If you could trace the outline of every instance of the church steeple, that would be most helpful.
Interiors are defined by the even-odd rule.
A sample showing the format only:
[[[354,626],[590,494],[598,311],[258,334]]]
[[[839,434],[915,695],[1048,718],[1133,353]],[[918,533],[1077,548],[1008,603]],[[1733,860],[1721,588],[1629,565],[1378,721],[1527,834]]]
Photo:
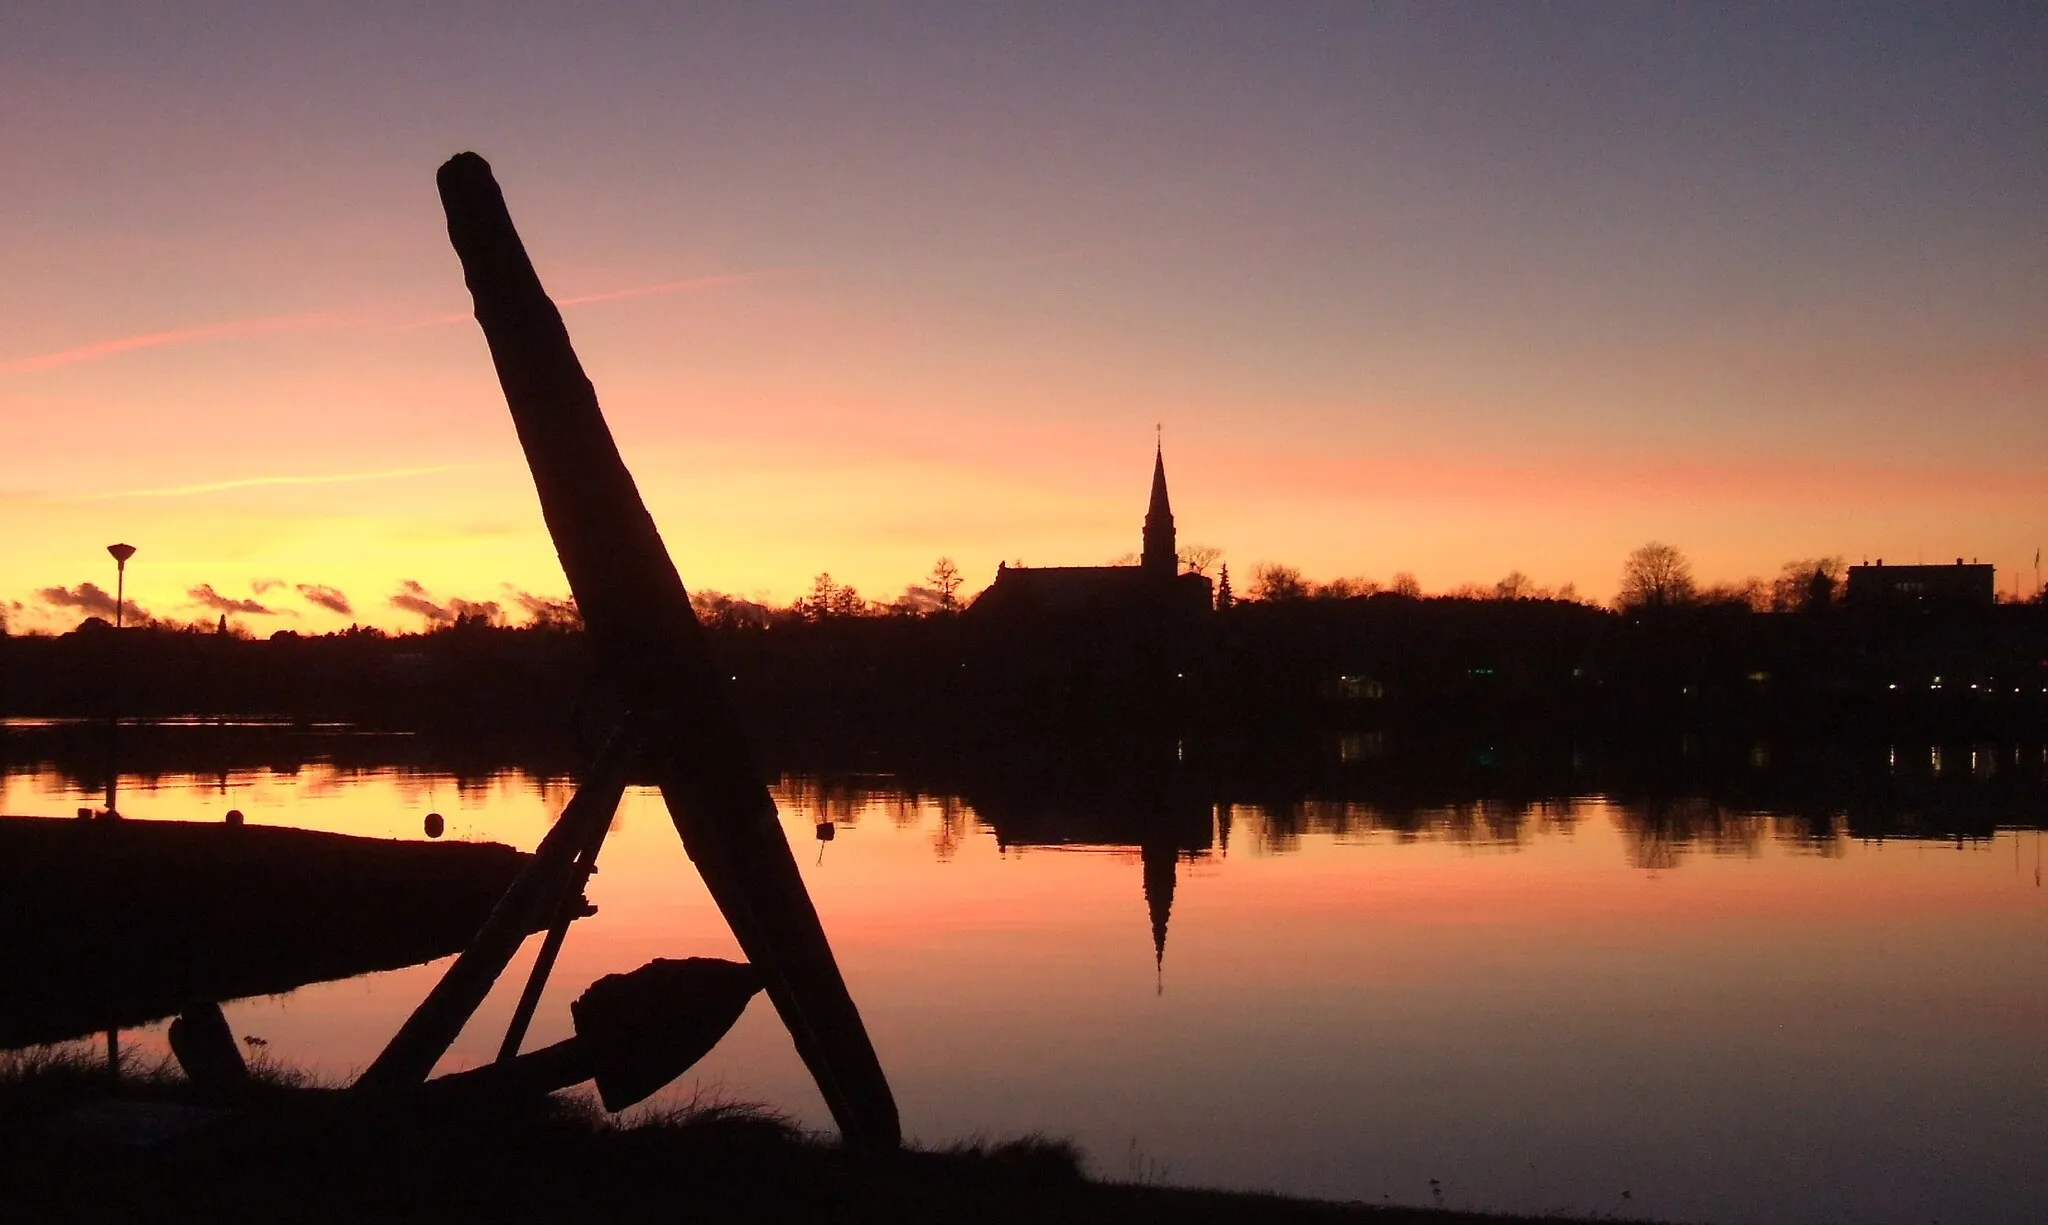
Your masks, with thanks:
[[[1177,874],[1178,850],[1169,842],[1148,842],[1141,845],[1142,883],[1150,919],[1155,953],[1155,970],[1160,989],[1163,993],[1163,957]]]
[[[1155,444],[1155,462],[1148,508],[1144,521],[1141,565],[1146,571],[1170,578],[1178,572],[1175,527],[1169,499],[1163,460],[1163,446]]]

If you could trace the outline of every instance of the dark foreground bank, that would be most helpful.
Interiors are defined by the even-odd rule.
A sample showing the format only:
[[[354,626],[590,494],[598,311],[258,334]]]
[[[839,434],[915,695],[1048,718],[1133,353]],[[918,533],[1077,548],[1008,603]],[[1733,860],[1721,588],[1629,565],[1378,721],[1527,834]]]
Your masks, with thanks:
[[[1512,1223],[1526,1218],[1301,1201],[1274,1197],[1092,1181],[1070,1144],[1040,1139],[873,1153],[846,1150],[754,1110],[714,1107],[646,1116],[629,1125],[614,1124],[576,1099],[550,1098],[512,1109],[441,1103],[377,1106],[271,1074],[258,1098],[232,1110],[208,1103],[168,1069],[131,1070],[116,1083],[87,1059],[42,1055],[15,1055],[0,1065],[0,1220],[491,1221],[898,1222],[1361,1222]]]
[[[461,951],[530,856],[499,844],[407,842],[301,830],[151,821],[0,817],[0,1049],[57,1041],[104,1029],[137,1025],[176,1013],[188,1004],[289,991],[306,984],[421,963]]]

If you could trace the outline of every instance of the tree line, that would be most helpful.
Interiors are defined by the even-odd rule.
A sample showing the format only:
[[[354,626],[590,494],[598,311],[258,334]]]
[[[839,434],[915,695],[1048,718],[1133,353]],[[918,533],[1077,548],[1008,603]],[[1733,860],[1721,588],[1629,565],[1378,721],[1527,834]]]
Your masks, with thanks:
[[[1845,593],[1846,563],[1840,555],[1787,560],[1772,579],[1752,576],[1740,580],[1701,585],[1694,577],[1690,561],[1679,548],[1654,540],[1637,548],[1624,560],[1619,587],[1610,607],[1625,614],[1693,607],[1732,609],[1761,613],[1815,613],[1841,605]],[[1398,572],[1384,585],[1369,578],[1341,578],[1325,583],[1310,582],[1294,567],[1264,562],[1255,568],[1246,598],[1262,602],[1308,599],[1343,599],[1381,595],[1420,598],[1424,593],[1412,573]],[[1490,586],[1470,582],[1440,594],[1448,598],[1475,600],[1551,600],[1600,606],[1598,601],[1581,598],[1573,582],[1546,589],[1517,569]],[[2023,602],[2040,604],[2048,591],[2038,591]],[[2001,593],[2000,601],[2013,599]]]
[[[1455,600],[1550,601],[1610,608],[1625,614],[1693,608],[1714,608],[1762,613],[1815,613],[1839,606],[1845,593],[1846,564],[1840,555],[1787,560],[1772,579],[1753,576],[1730,582],[1699,584],[1684,552],[1668,544],[1653,540],[1632,551],[1623,562],[1618,591],[1610,605],[1581,595],[1574,583],[1545,587],[1517,568],[1491,584],[1467,583],[1433,595]],[[823,571],[805,593],[784,605],[705,588],[689,597],[701,622],[718,629],[759,629],[784,624],[855,618],[916,618],[953,615],[972,603],[959,565],[942,555],[921,582],[912,583],[891,599],[872,599]],[[1272,562],[1256,563],[1242,592],[1236,591],[1221,548],[1192,544],[1179,552],[1181,571],[1213,578],[1219,611],[1238,604],[1375,598],[1422,599],[1428,595],[1412,572],[1398,571],[1384,582],[1360,575],[1315,582],[1294,566]],[[417,583],[408,583],[392,606],[425,616],[427,633],[522,626],[544,631],[578,630],[582,624],[572,599],[517,592],[511,606],[495,601],[427,601]],[[130,622],[168,632],[254,637],[244,624],[227,613],[185,621],[150,615],[130,605]],[[7,613],[24,611],[17,603],[0,607],[0,636],[9,633]],[[87,632],[103,627],[107,620],[96,612],[80,624]],[[383,636],[374,626],[354,625],[342,633]],[[1111,560],[1111,565],[1136,563],[1135,555]],[[2038,590],[2024,602],[2041,604],[2045,594]],[[275,636],[299,636],[287,627]]]

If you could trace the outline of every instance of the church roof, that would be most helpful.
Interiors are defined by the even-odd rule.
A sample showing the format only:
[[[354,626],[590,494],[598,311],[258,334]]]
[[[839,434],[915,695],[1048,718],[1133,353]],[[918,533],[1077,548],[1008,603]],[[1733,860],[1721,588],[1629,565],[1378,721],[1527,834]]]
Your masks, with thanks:
[[[1178,573],[1173,521],[1161,447],[1156,446],[1149,502],[1143,529],[1143,551],[1140,565],[1034,567],[1001,566],[993,583],[973,600],[970,609],[982,615],[1019,619],[1111,616],[1155,618],[1209,610],[1213,591],[1206,577]]]
[[[1004,608],[1041,614],[1077,612],[1102,603],[1125,603],[1152,583],[1156,577],[1136,566],[1103,566],[1095,567],[1005,567],[999,570],[995,582],[974,601],[977,608]]]

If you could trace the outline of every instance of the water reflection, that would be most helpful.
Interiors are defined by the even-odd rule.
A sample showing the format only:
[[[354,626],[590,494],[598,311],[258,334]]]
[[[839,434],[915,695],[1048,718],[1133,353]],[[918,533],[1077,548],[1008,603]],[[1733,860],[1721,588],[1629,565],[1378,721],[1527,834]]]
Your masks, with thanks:
[[[787,771],[774,789],[788,833],[915,1135],[928,1140],[1041,1130],[1078,1139],[1110,1176],[1137,1150],[1182,1181],[1427,1204],[1435,1177],[1448,1204],[1704,1220],[2048,1220],[2032,1152],[2048,1121],[2034,1049],[2048,1014],[2048,979],[2029,971],[2048,932],[2041,868],[2041,745],[1945,743],[1937,773],[1931,743],[1671,742],[1646,757],[1612,745],[1421,744],[1389,732],[1347,751],[1340,737],[1233,757],[1197,740],[1119,769],[1083,758],[1060,767],[915,762],[894,773]],[[446,816],[445,840],[495,839],[530,849],[569,797],[568,770],[543,756],[478,751],[446,768],[413,743],[259,728],[256,748],[204,745],[205,762],[137,735],[139,771],[121,782],[134,816],[292,825],[419,841],[428,811]],[[657,796],[629,790],[590,895],[600,912],[572,929],[533,1022],[534,1045],[569,1036],[568,1001],[596,978],[660,957],[732,955],[729,933],[695,879]],[[426,965],[230,1005],[236,1035],[263,1038],[277,1059],[337,1077],[370,1061],[439,973]],[[817,1125],[827,1116],[772,1014],[755,1008],[677,1093],[704,1089],[776,1104]],[[31,752],[9,731],[0,810],[64,813],[92,789],[91,762]],[[493,1059],[523,976],[517,965],[442,1066],[450,1070]],[[148,1029],[122,1034],[124,1049],[161,1047]]]
[[[2039,828],[2048,817],[2048,743],[1984,741],[1772,742],[1706,743],[1691,733],[1662,744],[1463,744],[1399,738],[1373,730],[1338,733],[1307,745],[1259,746],[1242,760],[1213,761],[1183,740],[1155,753],[1130,744],[1071,758],[957,762],[865,774],[785,772],[778,790],[787,809],[819,826],[853,826],[877,812],[900,829],[934,820],[931,851],[944,861],[977,832],[993,833],[999,846],[1166,846],[1195,857],[1228,848],[1232,822],[1255,817],[1259,853],[1291,854],[1304,835],[1344,840],[1385,835],[1513,850],[1550,833],[1569,833],[1588,798],[1613,800],[1635,865],[1657,871],[1678,866],[1690,850],[1753,856],[1765,840],[1836,856],[1845,840],[1899,838],[1982,841],[2001,828]],[[333,723],[166,720],[128,731],[121,788],[142,793],[207,791],[302,802],[349,794],[375,779],[409,808],[452,801],[458,811],[482,812],[510,790],[530,792],[547,810],[558,810],[573,791],[573,761],[564,753],[503,744],[432,745],[409,735],[359,734]],[[8,811],[71,811],[60,799],[98,794],[108,782],[94,724],[12,719],[0,724],[0,769],[9,778],[36,778],[41,807],[8,798]]]
[[[1434,806],[1386,806],[1362,801],[1307,799],[1287,804],[1245,805],[1232,809],[1234,816],[1256,818],[1256,847],[1265,854],[1285,854],[1297,850],[1304,834],[1348,841],[1389,834],[1401,841],[1439,840],[1475,847],[1514,849],[1545,833],[1569,833],[1581,818],[1578,805],[1567,799],[1526,800],[1478,799]]]
[[[1648,870],[1674,869],[1687,851],[1698,845],[1713,853],[1755,857],[1761,852],[1770,820],[1751,814],[1735,813],[1701,797],[1655,799],[1618,805],[1614,811],[1632,866]]]

